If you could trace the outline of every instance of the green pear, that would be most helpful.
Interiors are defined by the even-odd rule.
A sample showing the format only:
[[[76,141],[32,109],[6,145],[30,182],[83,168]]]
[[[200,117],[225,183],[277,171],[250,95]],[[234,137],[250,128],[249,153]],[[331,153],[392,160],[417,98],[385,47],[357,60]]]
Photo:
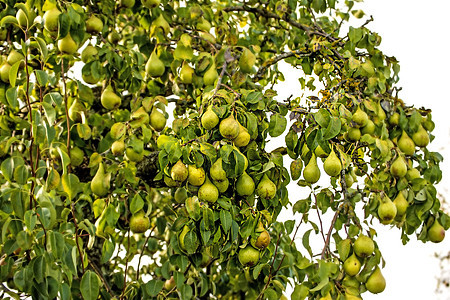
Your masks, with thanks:
[[[131,114],[129,124],[132,129],[138,128],[149,123],[150,117],[143,106],[141,106],[135,111]]]
[[[366,125],[360,129],[362,135],[367,134],[372,135],[375,131],[375,125],[373,121],[369,119]]]
[[[235,139],[238,136],[239,132],[239,124],[234,118],[231,114],[230,116],[220,122],[219,127],[219,131],[223,137],[228,139],[231,140]]]
[[[185,201],[188,197],[187,191],[186,188],[182,187],[178,187],[175,192],[174,195],[174,200],[178,203],[185,203]]]
[[[176,287],[176,283],[173,276],[171,276],[169,280],[168,278],[164,283],[164,286],[163,286],[166,291],[170,291],[174,288]]]
[[[250,141],[250,135],[248,132],[247,128],[246,128],[239,124],[239,133],[237,137],[233,140],[235,146],[239,147],[243,147],[247,146]]]
[[[376,107],[376,115],[373,119],[374,123],[377,125],[381,125],[381,124],[386,118],[386,114],[383,108],[382,107],[380,102],[377,102]]]
[[[226,179],[219,181],[213,180],[213,184],[217,187],[220,193],[225,193],[228,189],[229,185],[229,181],[228,178],[224,178]]]
[[[350,141],[359,141],[361,137],[361,132],[359,128],[354,127],[350,127],[347,132],[346,134],[346,138]]]
[[[380,293],[383,292],[386,286],[386,282],[384,277],[383,276],[379,267],[376,267],[375,271],[370,275],[365,285],[368,291],[369,291],[374,294]]]
[[[248,48],[244,48],[239,60],[239,66],[241,71],[245,73],[252,73],[253,69],[253,65],[254,66],[256,61],[256,57]]]
[[[409,137],[407,133],[403,130],[402,134],[400,138],[397,143],[398,146],[401,151],[406,155],[413,155],[415,151],[415,144],[413,140]]]
[[[125,149],[126,158],[129,160],[133,162],[139,162],[143,160],[144,156],[144,152],[138,152],[131,147],[129,147]]]
[[[124,138],[117,140],[112,143],[111,147],[111,151],[115,157],[116,156],[123,155],[125,151],[125,145]]]
[[[241,196],[247,196],[252,195],[255,189],[255,184],[251,176],[249,176],[245,171],[238,179],[235,186],[236,190],[237,193]],[[273,184],[272,189],[274,186]]]
[[[329,176],[334,177],[339,175],[342,169],[342,165],[340,160],[337,156],[333,149],[330,154],[325,160],[323,166],[324,170]]]
[[[163,14],[161,14],[152,22],[151,27],[151,34],[158,30],[162,30],[165,35],[169,34],[170,30],[170,26],[169,24],[164,17]]]
[[[161,61],[156,53],[156,47],[155,49],[151,54],[149,59],[146,64],[145,68],[146,74],[152,77],[159,77],[163,75],[165,71],[165,66],[163,62]]]
[[[162,113],[155,107],[154,106],[150,115],[150,124],[155,130],[159,132],[163,130],[165,128],[166,122],[167,121],[163,113]]]
[[[82,121],[82,114],[84,113],[85,109],[85,107],[83,103],[77,98],[76,98],[71,105],[68,110],[69,119],[76,123],[78,123]]]
[[[274,183],[268,178],[267,173],[266,173],[258,184],[256,189],[256,193],[260,198],[268,200],[273,198],[276,194],[277,189],[275,183]]]
[[[70,158],[71,164],[73,167],[77,167],[81,165],[84,159],[84,154],[83,150],[78,147],[73,147],[70,152]]]
[[[81,58],[82,62],[87,63],[91,61],[96,60],[97,54],[98,56],[98,49],[90,44],[82,51],[81,56]]]
[[[21,65],[25,64],[23,63],[24,59],[25,59],[23,54],[19,52],[14,49],[12,49],[7,58],[7,63],[12,66],[16,63],[20,61],[22,61]]]
[[[204,183],[199,189],[198,192],[198,199],[201,201],[205,202],[214,203],[218,200],[219,192],[217,188],[214,184],[213,185],[207,176]]]
[[[101,95],[101,103],[106,109],[111,110],[118,108],[121,104],[121,97],[116,94],[113,89],[111,85],[108,85],[104,90]]]
[[[121,122],[117,122],[112,125],[110,131],[110,135],[112,139],[117,140],[121,139],[125,134],[127,130],[127,126],[123,123]]]
[[[397,210],[396,206],[392,201],[386,194],[382,199],[382,201],[379,206],[378,209],[378,216],[379,218],[381,223],[385,225],[392,223],[392,222],[396,216],[397,212]]]
[[[4,62],[0,68],[0,78],[3,82],[8,83],[9,83],[9,74],[11,67],[12,66],[7,63],[8,62]]]
[[[258,262],[260,257],[260,251],[256,249],[250,245],[248,245],[244,248],[240,249],[239,253],[238,254],[238,259],[240,263],[244,266],[249,267],[255,266]]]
[[[294,180],[296,180],[300,178],[301,173],[303,166],[302,160],[299,158],[297,159],[292,161],[290,165],[290,170],[291,178]]]
[[[120,6],[128,8],[132,8],[135,4],[135,0],[120,0],[119,2]]]
[[[191,84],[194,72],[194,70],[185,60],[180,71],[180,79],[182,83],[187,84]]]
[[[395,204],[397,212],[395,216],[401,218],[404,214],[405,215],[408,205],[408,203],[405,197],[404,196],[402,191],[399,191],[396,197],[393,202]]]
[[[368,122],[368,117],[366,112],[365,112],[358,106],[356,110],[353,114],[352,117],[352,121],[357,124],[358,127],[365,127]]]
[[[188,181],[191,185],[196,186],[201,186],[205,181],[206,174],[205,173],[204,169],[201,167],[198,168],[194,165],[188,165]]]
[[[311,183],[311,184],[315,183],[319,180],[320,176],[320,171],[317,164],[316,158],[317,157],[313,154],[310,159],[310,160],[303,170],[303,176],[306,182]]]
[[[392,114],[389,118],[389,124],[394,125],[398,125],[399,123],[400,118],[400,114],[396,112]]]
[[[218,75],[215,63],[213,62],[212,64],[206,72],[204,73],[203,77],[203,81],[206,86],[209,86],[214,85],[214,84],[217,78],[218,80]]]
[[[160,2],[160,0],[142,0],[142,4],[146,7],[150,9],[159,6]]]
[[[105,173],[103,163],[100,163],[97,171],[90,184],[91,190],[94,194],[100,197],[102,197],[108,194],[110,188],[110,184],[111,174],[109,173],[107,174]]]
[[[405,176],[408,181],[412,181],[413,180],[421,177],[420,171],[419,170],[415,168],[412,168],[408,170]]]
[[[134,233],[143,233],[147,231],[150,227],[150,221],[143,210],[141,210],[132,215],[129,221],[130,230]]]
[[[430,141],[429,136],[425,129],[424,129],[422,125],[419,125],[419,128],[417,132],[416,132],[412,135],[412,139],[417,146],[420,147],[424,147],[428,145]]]
[[[185,243],[184,239],[188,232],[190,232],[190,228],[186,225],[185,225],[182,230],[178,237],[178,241],[180,249],[184,251],[186,251]]]
[[[345,260],[343,266],[345,273],[349,275],[350,276],[354,276],[359,273],[359,272],[361,268],[361,264],[354,252],[352,255]]]
[[[77,52],[78,48],[78,47],[77,43],[73,40],[69,32],[65,37],[59,40],[58,41],[58,49],[63,53],[69,54],[73,54]]]
[[[174,181],[183,182],[188,178],[188,169],[184,163],[180,160],[179,159],[172,168],[171,171],[171,177]]]
[[[201,118],[201,122],[203,127],[207,130],[210,130],[214,128],[219,122],[219,118],[216,113],[212,110],[212,106],[208,106],[207,110],[204,112]]]
[[[58,31],[59,16],[61,13],[58,8],[55,7],[50,10],[46,11],[44,15],[43,16],[44,24],[44,28],[50,32],[54,32]]]
[[[364,258],[370,256],[374,252],[375,246],[373,240],[369,237],[362,234],[356,239],[356,240],[353,247],[354,251],[358,257]]]
[[[401,178],[405,176],[407,172],[407,168],[406,164],[404,160],[401,156],[398,156],[395,160],[391,165],[390,170],[391,175],[398,178]]]
[[[220,156],[212,165],[210,169],[210,175],[213,180],[220,181],[225,180],[227,177],[227,175],[222,166],[222,159]]]
[[[114,30],[112,31],[108,34],[107,39],[111,44],[115,45],[120,41],[121,37],[121,35],[117,32]]]
[[[445,231],[444,227],[440,224],[437,218],[436,218],[432,226],[428,229],[427,236],[430,241],[434,243],[438,243],[442,241],[445,237]]]
[[[102,31],[103,27],[103,23],[101,19],[94,15],[92,15],[86,22],[86,31],[89,33],[99,33]]]

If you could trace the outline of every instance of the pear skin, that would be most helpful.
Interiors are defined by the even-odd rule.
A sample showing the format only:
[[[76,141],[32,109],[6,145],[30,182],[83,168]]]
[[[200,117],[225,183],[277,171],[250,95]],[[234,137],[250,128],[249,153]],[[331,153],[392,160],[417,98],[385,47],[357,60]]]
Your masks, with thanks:
[[[356,240],[353,247],[354,251],[358,257],[364,258],[370,256],[374,252],[375,246],[373,240],[369,237],[361,234]]]
[[[334,177],[339,175],[342,169],[342,165],[340,160],[337,156],[333,149],[329,156],[325,159],[324,164],[323,163],[324,170],[329,176]]]
[[[110,181],[111,175],[110,173],[106,174],[104,168],[103,163],[100,163],[97,171],[90,184],[91,190],[94,194],[100,197],[106,196],[108,194],[110,187]]]
[[[255,184],[252,178],[245,171],[238,179],[236,183],[236,192],[241,196],[248,196],[252,194],[254,192],[255,188]]]
[[[319,180],[320,176],[320,171],[318,167],[316,158],[314,154],[313,154],[310,160],[303,170],[303,176],[306,182],[311,183],[311,184],[315,183]]]
[[[369,291],[374,294],[380,293],[383,292],[386,286],[386,282],[384,277],[383,276],[379,267],[376,267],[375,271],[370,275],[365,285],[368,291]]]
[[[261,180],[258,184],[257,188],[256,189],[256,193],[260,198],[268,200],[273,198],[275,196],[276,192],[276,185],[268,178],[267,174],[264,174],[263,178]]]
[[[439,223],[438,219],[435,219],[435,220],[432,226],[428,229],[427,236],[430,241],[434,243],[439,243],[443,241],[445,237],[445,230],[443,226]]]

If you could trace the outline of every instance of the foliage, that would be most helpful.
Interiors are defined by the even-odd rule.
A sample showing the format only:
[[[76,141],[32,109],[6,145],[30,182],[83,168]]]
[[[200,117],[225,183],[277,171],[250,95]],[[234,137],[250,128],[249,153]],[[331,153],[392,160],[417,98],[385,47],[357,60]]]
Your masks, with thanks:
[[[215,1],[119,0],[85,1],[29,0],[25,3],[1,0],[0,137],[0,213],[1,295],[17,299],[30,294],[34,299],[114,299],[172,298],[279,299],[289,285],[293,285],[292,299],[358,299],[367,290],[380,293],[384,288],[380,269],[384,264],[373,223],[399,227],[404,244],[415,234],[419,240],[439,242],[450,225],[450,217],[443,213],[433,185],[441,180],[440,154],[427,149],[434,127],[430,110],[411,107],[398,98],[399,62],[378,49],[382,37],[363,26],[343,31],[342,27],[351,17],[364,18],[364,12],[353,9],[354,1],[317,0]],[[296,95],[280,102],[272,86],[286,77],[276,65],[282,60],[305,73],[298,79],[304,91],[320,89],[316,96]],[[298,189],[311,190],[308,198],[294,202],[286,189],[291,179],[297,181]],[[309,242],[316,234],[323,237],[323,251],[314,254]],[[268,140],[282,136],[286,144],[270,152],[265,150]],[[277,221],[283,208],[294,211],[295,220]],[[321,218],[327,211],[333,214],[330,229],[323,228]],[[299,227],[307,228],[300,245],[294,244]],[[320,225],[310,220],[310,215],[319,215]],[[294,162],[287,168],[284,157]],[[173,123],[165,124],[173,112]]]

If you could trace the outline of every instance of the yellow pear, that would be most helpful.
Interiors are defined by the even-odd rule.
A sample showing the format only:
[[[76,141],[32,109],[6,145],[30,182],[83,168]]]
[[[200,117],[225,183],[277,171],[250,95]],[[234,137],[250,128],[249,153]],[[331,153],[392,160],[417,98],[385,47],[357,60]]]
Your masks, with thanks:
[[[188,169],[184,163],[180,160],[178,160],[176,164],[172,167],[171,172],[171,177],[174,181],[183,182],[188,178]]]
[[[163,14],[161,14],[152,22],[151,27],[151,35],[152,35],[158,30],[162,30],[165,35],[167,35],[170,31],[170,26],[169,24],[164,17]]]
[[[244,48],[239,60],[239,66],[241,71],[245,73],[252,73],[253,69],[253,65],[254,66],[256,61],[256,57],[248,48]]]
[[[113,89],[111,85],[108,85],[104,90],[101,95],[101,103],[106,109],[111,110],[118,108],[121,104],[121,97],[116,94]]]
[[[264,174],[263,178],[261,180],[258,184],[257,188],[256,189],[256,193],[260,198],[268,200],[273,198],[276,194],[277,189],[275,184],[268,178],[267,174]]]
[[[255,184],[251,176],[249,176],[245,171],[238,179],[235,187],[238,194],[238,195],[243,196],[247,196],[252,195],[255,189]]]
[[[191,185],[196,186],[201,186],[205,181],[205,177],[206,177],[204,169],[201,167],[198,168],[194,165],[188,165],[188,181]]]
[[[201,118],[201,122],[203,127],[207,130],[210,130],[216,126],[219,122],[219,118],[216,113],[212,110],[212,106],[209,106],[205,112],[203,114]]]
[[[365,285],[368,291],[375,294],[383,292],[386,286],[386,282],[384,277],[383,276],[379,267],[376,267],[375,271],[370,275]]]
[[[358,127],[365,127],[368,122],[368,117],[366,113],[358,106],[356,110],[353,114],[352,117],[352,121],[356,123]]]
[[[445,237],[445,231],[444,227],[440,224],[437,218],[436,218],[432,226],[428,229],[427,236],[430,241],[434,243],[438,243],[442,241]]]
[[[121,35],[117,32],[114,30],[112,31],[108,34],[107,39],[110,43],[114,45],[118,43],[120,41],[121,37]]]
[[[219,131],[223,137],[228,139],[231,140],[235,139],[238,136],[239,132],[239,123],[234,119],[232,115],[230,115],[230,116],[220,122],[219,127]]]
[[[166,122],[167,121],[163,113],[162,113],[155,107],[154,107],[150,115],[150,125],[157,131],[161,131],[165,128]]]
[[[401,156],[398,156],[395,160],[391,165],[390,170],[391,175],[398,178],[401,178],[405,176],[407,172],[407,168],[406,164],[404,160]]]
[[[207,176],[206,179],[203,185],[199,188],[198,193],[198,199],[201,201],[212,203],[216,202],[218,198],[219,194],[219,192],[216,186],[210,182],[209,178]]]
[[[227,179],[227,175],[222,166],[222,159],[223,158],[219,157],[210,168],[210,175],[213,180],[220,181]]]
[[[98,55],[98,49],[90,44],[82,51],[81,56],[81,60],[85,63],[87,63],[96,59],[97,54]]]
[[[357,255],[362,258],[364,258],[370,256],[374,252],[375,246],[373,240],[369,237],[362,234],[355,240],[354,244],[353,249],[356,254]]]
[[[313,154],[310,159],[310,160],[303,170],[303,176],[306,182],[311,183],[311,184],[315,183],[319,180],[320,176],[320,171],[318,167],[315,155]]]
[[[256,249],[250,245],[248,245],[244,248],[243,248],[239,251],[238,258],[239,262],[244,266],[249,267],[255,266],[258,262],[260,257],[260,251]]]
[[[0,68],[0,78],[3,82],[8,83],[9,83],[9,74],[11,67],[11,65],[6,62],[4,62]]]
[[[218,77],[218,75],[215,63],[213,62],[211,66],[209,68],[204,74],[203,77],[203,81],[206,86],[208,86],[213,85]]]
[[[77,52],[78,48],[78,46],[71,36],[69,32],[65,37],[59,40],[58,41],[58,49],[63,53],[69,54],[73,54]]]
[[[120,0],[119,2],[120,6],[128,8],[132,8],[135,4],[135,0]]]
[[[400,118],[400,114],[396,112],[392,114],[389,118],[389,124],[394,125],[398,125],[399,123]]]
[[[82,114],[85,110],[85,107],[83,103],[77,98],[73,102],[69,108],[68,113],[70,120],[72,120],[74,122],[78,123],[82,121]]]
[[[156,53],[156,47],[155,49],[151,54],[149,59],[146,64],[145,69],[146,72],[149,76],[154,77],[159,77],[163,75],[165,71],[165,66],[163,62],[161,61]]]
[[[22,61],[21,65],[25,64],[23,63],[24,59],[25,59],[23,54],[19,52],[14,49],[8,54],[7,61],[7,63],[12,66],[16,63],[20,61]]]
[[[130,230],[134,233],[143,233],[147,231],[150,227],[150,222],[149,218],[145,215],[145,211],[141,210],[132,215],[129,221]]]
[[[412,139],[417,146],[420,147],[424,147],[428,145],[430,140],[429,137],[428,133],[426,131],[421,124],[420,126],[419,124],[419,128],[417,132],[416,132],[412,135]]]
[[[108,194],[110,187],[110,183],[111,173],[105,174],[103,163],[100,163],[97,171],[90,184],[91,190],[94,194],[100,197],[102,197]]]
[[[111,127],[110,131],[110,135],[112,139],[117,140],[123,137],[125,134],[127,130],[127,126],[124,123],[120,122],[115,122]]]
[[[408,170],[405,176],[408,181],[412,181],[413,180],[421,177],[420,171],[419,170],[415,168],[412,168]]]
[[[249,134],[247,129],[240,124],[239,125],[239,133],[237,137],[232,141],[234,141],[234,145],[238,147],[243,147],[247,146],[250,141],[250,134]]]
[[[397,143],[398,146],[401,151],[406,155],[413,155],[415,151],[415,144],[413,140],[409,137],[407,133],[403,130],[402,134],[400,138]]]
[[[350,127],[347,132],[346,134],[346,138],[351,141],[356,141],[360,140],[361,136],[361,132],[359,128],[354,127]]]
[[[194,69],[191,67],[189,65],[185,60],[180,71],[180,78],[182,83],[187,84],[191,84],[194,72]]]
[[[301,173],[303,166],[303,164],[301,158],[299,158],[297,159],[292,161],[290,165],[290,170],[291,178],[294,180],[296,180],[300,178]]]
[[[125,149],[126,158],[129,160],[133,162],[139,162],[143,160],[144,156],[144,152],[138,152],[131,147],[129,147]]]
[[[265,249],[270,243],[271,238],[269,233],[267,230],[263,230],[259,235],[254,243],[254,247],[261,250]]]
[[[125,145],[124,138],[117,140],[112,143],[111,147],[111,151],[115,157],[116,156],[123,155],[125,151]]]
[[[344,261],[343,267],[345,272],[350,276],[354,276],[359,273],[359,272],[361,268],[361,264],[354,252],[353,254]]]
[[[397,213],[397,209],[395,204],[392,201],[386,194],[382,199],[382,201],[379,206],[378,209],[378,216],[379,218],[381,223],[385,225],[392,223]]]
[[[401,217],[404,215],[405,215],[408,205],[408,203],[404,196],[402,191],[399,191],[396,197],[393,202],[395,204],[397,211],[396,217]]]
[[[325,160],[323,166],[324,170],[329,176],[334,177],[339,175],[342,169],[342,165],[340,160],[337,156],[333,149],[330,154]]]
[[[375,125],[373,121],[369,119],[366,125],[360,129],[362,135],[367,134],[371,135],[372,134],[375,132]]]
[[[90,33],[99,33],[102,31],[103,27],[103,23],[101,19],[94,15],[92,15],[86,22],[86,31]]]
[[[219,181],[213,180],[213,184],[216,186],[220,193],[222,193],[226,192],[229,186],[229,182],[228,178],[224,178],[226,179]]]
[[[131,114],[129,124],[131,128],[138,128],[149,123],[150,117],[143,106],[141,106],[135,111]]]

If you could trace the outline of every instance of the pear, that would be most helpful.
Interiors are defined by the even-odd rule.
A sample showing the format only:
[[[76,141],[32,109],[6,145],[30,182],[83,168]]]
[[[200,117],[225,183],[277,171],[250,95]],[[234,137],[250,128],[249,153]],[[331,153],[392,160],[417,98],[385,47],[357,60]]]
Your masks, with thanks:
[[[162,113],[157,109],[154,107],[150,115],[150,124],[155,130],[159,132],[163,130],[165,128],[166,122],[167,121],[163,113]]]
[[[176,283],[173,276],[171,276],[169,280],[168,278],[164,283],[164,288],[166,291],[170,291],[174,288],[176,287]]]
[[[188,197],[187,191],[186,188],[182,187],[178,187],[175,192],[174,195],[174,200],[178,203],[185,203],[185,201]]]
[[[369,237],[362,234],[356,239],[356,240],[353,247],[354,251],[358,257],[364,258],[370,256],[374,252],[375,246],[373,240]]]
[[[240,263],[244,266],[249,267],[255,266],[258,262],[260,257],[260,251],[256,249],[250,245],[248,245],[244,248],[240,249],[239,253],[238,254],[238,259]]]
[[[347,172],[346,171],[344,178],[347,188],[351,187],[355,181],[354,178],[351,173]]]
[[[271,240],[269,232],[266,230],[265,230],[261,232],[258,237],[254,243],[254,247],[261,250],[265,249],[270,244],[270,240]]]
[[[386,282],[384,277],[383,276],[379,267],[376,267],[375,271],[370,275],[365,285],[368,291],[375,294],[383,292],[386,286]]]
[[[416,132],[412,135],[412,139],[417,147],[424,147],[428,145],[430,141],[429,136],[425,129],[424,129],[422,125],[419,125],[419,128],[417,132]]]
[[[110,135],[112,139],[117,140],[121,138],[125,135],[127,128],[125,124],[121,122],[117,122],[112,125],[110,131]]]
[[[400,138],[397,143],[398,146],[401,151],[406,155],[413,155],[415,151],[415,144],[413,140],[409,137],[407,133],[403,130],[402,134]]]
[[[359,141],[361,136],[361,132],[359,128],[354,127],[350,127],[347,132],[346,134],[346,138],[350,141]]]
[[[149,218],[145,215],[145,211],[141,210],[132,215],[129,221],[130,230],[134,233],[143,233],[147,231],[150,227],[150,222]]]
[[[171,177],[174,181],[183,182],[188,178],[188,169],[184,163],[180,160],[178,160],[176,164],[172,167],[171,172]]]
[[[151,27],[151,34],[152,34],[157,30],[162,30],[164,34],[165,34],[167,35],[170,31],[170,26],[169,24],[164,17],[163,14],[161,14],[152,22]]]
[[[345,273],[349,275],[350,276],[354,276],[359,273],[359,272],[361,268],[361,264],[354,252],[352,255],[345,260],[343,266]]]
[[[342,169],[342,165],[340,160],[335,153],[333,149],[330,154],[325,160],[323,166],[324,170],[329,176],[334,177],[339,175]]]
[[[277,189],[275,184],[268,178],[267,174],[264,174],[263,178],[261,180],[258,184],[257,188],[256,189],[256,193],[260,198],[268,200],[273,198],[276,194]]]
[[[121,37],[121,35],[114,30],[112,31],[108,34],[107,39],[110,43],[114,45],[118,43],[120,41]]]
[[[165,71],[165,66],[163,62],[161,61],[156,53],[156,47],[155,49],[151,54],[149,59],[146,64],[145,68],[146,74],[152,77],[159,77],[163,75]]]
[[[84,104],[79,101],[77,97],[73,102],[69,108],[68,113],[70,120],[71,120],[76,123],[78,123],[82,121],[82,114],[85,110],[85,108]]]
[[[71,36],[69,32],[65,37],[59,40],[58,41],[58,49],[63,53],[69,54],[73,54],[77,52],[78,48],[78,46]]]
[[[159,6],[160,2],[160,0],[142,0],[142,4],[146,7],[150,9],[155,7]]]
[[[397,212],[395,216],[401,218],[404,214],[405,215],[408,205],[408,203],[404,196],[402,191],[399,191],[397,196],[396,197],[393,202],[395,204]]]
[[[211,66],[209,68],[204,74],[203,77],[203,81],[206,86],[208,86],[213,85],[218,77],[218,73],[217,72],[215,63],[213,62]]]
[[[397,212],[397,210],[396,206],[389,197],[385,195],[383,198],[381,203],[378,208],[378,216],[380,220],[381,223],[385,225],[392,223],[392,222],[396,216]]]
[[[437,218],[436,218],[432,226],[428,229],[427,236],[430,241],[434,243],[438,243],[442,241],[445,237],[445,231],[444,227],[440,224]]]
[[[9,83],[9,74],[11,67],[11,65],[6,62],[4,62],[0,68],[0,78],[3,82],[8,83]]]
[[[130,147],[129,147],[125,149],[126,158],[129,160],[133,162],[139,162],[143,160],[144,156],[144,152],[138,152],[132,148]]]
[[[399,124],[400,114],[396,112],[392,114],[389,118],[389,124],[393,125],[397,125]]]
[[[222,166],[222,159],[220,156],[212,166],[211,165],[210,171],[210,175],[213,180],[220,181],[227,179],[227,175]]]
[[[381,124],[386,118],[386,114],[383,108],[382,107],[380,102],[377,102],[376,107],[376,115],[373,120],[376,125],[381,125]]]
[[[86,31],[89,33],[99,33],[102,31],[103,27],[103,23],[101,19],[94,15],[92,15],[86,22]]]
[[[245,171],[238,179],[235,187],[238,194],[238,195],[243,196],[247,196],[252,195],[255,189],[255,184],[251,176],[249,176]],[[273,184],[272,188],[273,187],[276,189],[275,185]]]
[[[196,186],[201,186],[205,181],[205,177],[206,177],[204,169],[201,167],[198,168],[194,165],[189,165],[188,168],[188,181],[191,185]]]
[[[43,16],[44,24],[44,28],[50,32],[54,32],[58,31],[58,26],[59,16],[61,13],[58,8],[55,7],[50,10],[46,11],[44,15]]]
[[[75,167],[77,167],[81,165],[84,159],[84,154],[83,150],[78,147],[75,147],[71,149],[70,153],[70,157],[71,165]]]
[[[207,112],[204,112],[201,118],[201,122],[203,127],[207,130],[210,130],[214,128],[219,122],[219,118],[216,113],[212,110],[212,106],[209,106],[206,111]]]
[[[104,90],[101,95],[101,103],[106,109],[111,110],[118,108],[121,104],[121,97],[116,94],[113,89],[111,85],[108,85]]]
[[[314,153],[317,156],[315,157],[325,158],[329,155],[323,150],[323,148],[319,145],[315,148]]]
[[[292,161],[290,165],[290,170],[291,178],[294,180],[296,180],[300,178],[301,173],[303,166],[302,160],[299,158],[297,159]]]
[[[219,194],[219,192],[217,188],[214,184],[213,185],[207,176],[206,179],[203,185],[199,188],[198,193],[198,197],[200,201],[202,201],[212,203],[216,202],[218,198]]]
[[[144,107],[141,106],[135,111],[131,114],[129,124],[131,128],[138,128],[149,123],[150,118]]]
[[[245,73],[252,73],[253,66],[254,66],[256,61],[256,57],[248,48],[244,48],[239,60],[239,66],[241,71]]]
[[[98,55],[98,49],[90,44],[82,51],[81,56],[81,58],[82,62],[87,63],[91,61],[96,60],[96,56]]]
[[[391,164],[390,171],[391,175],[398,178],[401,178],[405,176],[407,172],[407,167],[405,162],[403,158],[399,156],[398,156],[395,161]]]
[[[25,12],[23,9],[19,9],[16,14],[16,18],[18,22],[19,26],[23,28],[28,27],[28,18]]]
[[[23,54],[19,52],[14,49],[9,53],[9,54],[7,58],[7,63],[12,66],[16,63],[20,61],[22,61],[21,65],[23,65],[25,63],[23,62],[25,58],[24,58]]]
[[[311,184],[315,183],[319,180],[320,176],[320,171],[318,167],[315,155],[313,154],[310,159],[310,160],[303,170],[303,176],[306,182],[311,183]]]
[[[180,78],[182,83],[187,84],[191,84],[194,72],[194,69],[191,67],[189,65],[185,60],[180,71]]]
[[[247,129],[241,125],[239,123],[239,133],[237,137],[232,141],[234,141],[234,145],[238,147],[243,147],[247,146],[250,141],[250,134],[249,134]]]
[[[356,110],[353,114],[352,117],[352,121],[356,123],[358,127],[365,127],[368,122],[368,117],[366,113],[358,106]]]
[[[114,141],[111,146],[111,151],[115,157],[116,156],[123,155],[125,151],[125,144],[124,139],[121,139]]]
[[[219,131],[222,136],[230,140],[233,140],[238,136],[239,132],[239,123],[234,119],[232,115],[230,115],[230,116],[220,122],[219,127]]]
[[[371,135],[372,134],[375,132],[375,125],[373,121],[369,119],[366,125],[360,129],[362,135],[367,134]]]
[[[91,190],[94,194],[100,197],[102,197],[108,194],[110,187],[110,183],[111,173],[105,174],[103,163],[100,163],[97,171],[90,184]]]
[[[119,2],[120,6],[128,8],[132,8],[135,4],[135,0],[120,0]]]
[[[405,176],[408,181],[412,181],[413,180],[421,177],[420,171],[415,168],[412,168],[408,170]]]
[[[224,178],[226,179],[219,181],[213,180],[213,184],[217,187],[220,193],[222,193],[226,192],[229,186],[229,182],[228,178]]]

